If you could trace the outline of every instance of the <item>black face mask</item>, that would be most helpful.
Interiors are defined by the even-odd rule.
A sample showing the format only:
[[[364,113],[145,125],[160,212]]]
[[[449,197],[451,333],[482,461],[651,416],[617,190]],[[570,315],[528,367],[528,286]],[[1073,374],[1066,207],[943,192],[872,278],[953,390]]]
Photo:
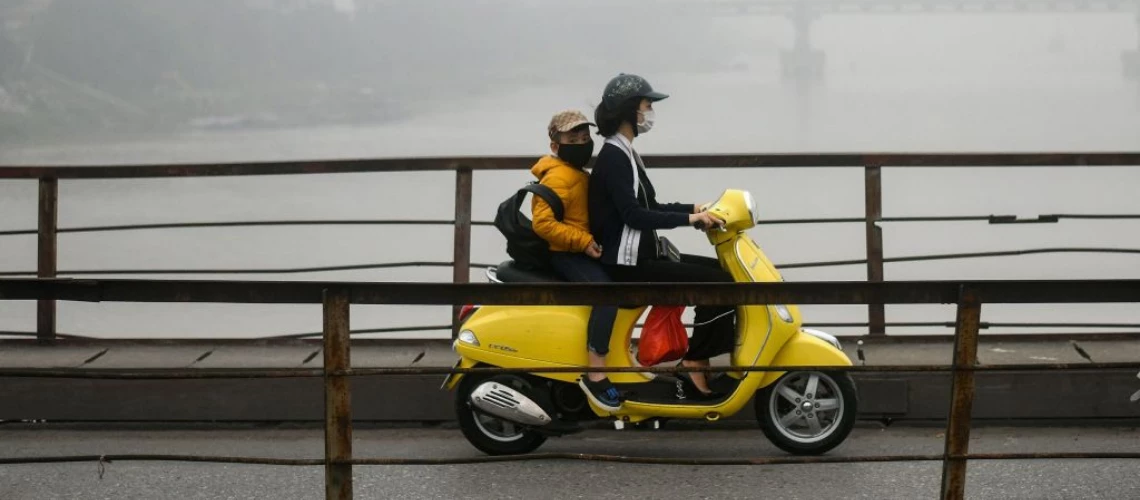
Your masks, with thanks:
[[[558,157],[575,167],[582,168],[588,164],[592,156],[594,143],[590,141],[583,144],[559,144],[558,149]]]

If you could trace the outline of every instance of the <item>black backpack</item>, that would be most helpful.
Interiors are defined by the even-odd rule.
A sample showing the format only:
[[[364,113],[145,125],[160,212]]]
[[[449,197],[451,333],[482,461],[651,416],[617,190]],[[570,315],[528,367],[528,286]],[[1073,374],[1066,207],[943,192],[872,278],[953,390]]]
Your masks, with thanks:
[[[550,269],[549,256],[549,243],[533,232],[531,220],[519,210],[528,192],[540,197],[548,203],[554,213],[555,218],[560,222],[564,219],[564,208],[561,200],[555,192],[546,186],[533,182],[528,184],[500,204],[494,222],[495,227],[503,234],[507,241],[507,253],[514,261],[517,268],[529,270],[543,270]]]

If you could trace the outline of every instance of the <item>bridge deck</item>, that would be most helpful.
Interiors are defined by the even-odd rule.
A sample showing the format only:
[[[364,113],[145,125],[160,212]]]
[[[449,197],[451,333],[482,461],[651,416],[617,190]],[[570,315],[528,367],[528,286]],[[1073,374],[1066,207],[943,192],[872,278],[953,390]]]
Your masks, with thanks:
[[[318,368],[323,364],[319,339],[290,341],[202,340],[120,340],[65,342],[46,346],[26,341],[0,341],[0,368],[176,369],[195,368]],[[456,360],[448,340],[356,340],[352,348],[352,365],[357,367],[447,366]],[[1067,339],[1018,341],[987,341],[983,334],[979,352],[979,362],[985,364],[1077,363],[1085,361]],[[867,343],[863,348],[867,364],[914,365],[948,364],[951,358],[952,342],[942,339],[926,342],[893,342],[888,339]],[[1073,336],[1081,348],[1096,362],[1128,362],[1140,360],[1140,342],[1121,340],[1081,340],[1079,336]],[[855,341],[840,339],[850,359],[855,360],[857,347]],[[727,365],[727,355],[715,360]]]
[[[319,421],[324,414],[321,379],[102,380],[0,378],[0,420],[40,419],[66,421]],[[323,365],[319,344],[312,341],[261,343],[230,341],[164,342],[152,341],[116,341],[39,346],[28,342],[0,341],[0,368],[53,368],[76,367],[110,369],[315,368]],[[979,372],[974,416],[979,419],[1132,418],[1140,416],[1140,404],[1129,403],[1128,397],[1140,387],[1136,374],[1122,369],[1070,372]],[[452,419],[451,394],[439,391],[440,375],[360,377],[352,380],[355,419],[373,421],[440,421]],[[857,373],[863,418],[934,420],[945,418],[949,402],[949,376],[944,373]],[[420,366],[447,366],[456,358],[446,341],[360,341],[352,348],[352,362],[355,367]],[[1083,359],[1068,341],[986,341],[984,337],[978,353],[982,364],[1081,363]],[[906,343],[888,342],[863,345],[867,364],[948,364],[952,349],[950,342]],[[1127,341],[1079,340],[1079,345],[1095,362],[1129,362],[1140,359],[1140,343]],[[855,342],[847,341],[843,346],[855,360]],[[728,364],[722,357],[713,364]],[[735,418],[751,418],[750,412]]]

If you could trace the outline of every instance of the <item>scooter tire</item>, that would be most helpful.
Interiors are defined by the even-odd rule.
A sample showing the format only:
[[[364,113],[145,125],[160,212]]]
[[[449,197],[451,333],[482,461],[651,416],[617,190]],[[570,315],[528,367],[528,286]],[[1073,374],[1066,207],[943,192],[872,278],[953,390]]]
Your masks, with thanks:
[[[854,426],[857,413],[858,399],[855,385],[849,374],[842,372],[810,372],[829,378],[838,390],[842,405],[837,421],[825,437],[817,440],[801,437],[797,439],[781,428],[771,407],[778,398],[773,398],[773,392],[788,377],[802,376],[805,372],[788,372],[775,382],[757,392],[754,399],[755,411],[760,428],[768,439],[780,449],[795,455],[819,455],[831,450],[840,444],[847,438]]]
[[[519,384],[528,384],[525,380],[513,375],[481,376],[470,374],[462,379],[456,391],[455,405],[457,420],[461,431],[467,440],[476,448],[489,455],[516,455],[529,453],[540,447],[547,440],[546,436],[532,430],[521,430],[516,437],[506,439],[501,436],[493,436],[479,421],[480,416],[469,404],[469,396],[480,384],[493,378],[499,382],[519,388]]]

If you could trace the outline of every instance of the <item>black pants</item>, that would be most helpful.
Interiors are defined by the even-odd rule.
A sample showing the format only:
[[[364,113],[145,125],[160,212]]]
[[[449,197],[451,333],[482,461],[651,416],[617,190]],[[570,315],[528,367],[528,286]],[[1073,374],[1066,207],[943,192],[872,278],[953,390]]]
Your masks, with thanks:
[[[680,263],[666,260],[642,260],[635,266],[607,265],[605,269],[613,281],[622,282],[734,282],[732,276],[721,268],[719,262],[715,259],[684,254]],[[696,306],[695,311],[695,325],[684,360],[706,360],[718,355],[731,352],[735,345],[735,308],[730,306]]]
[[[551,252],[551,263],[557,272],[565,279],[572,282],[585,282],[602,283],[611,281],[604,268],[597,260],[593,259],[582,253]],[[604,356],[609,352],[610,339],[618,308],[614,306],[596,306],[591,309],[587,330],[587,348],[597,355]]]

